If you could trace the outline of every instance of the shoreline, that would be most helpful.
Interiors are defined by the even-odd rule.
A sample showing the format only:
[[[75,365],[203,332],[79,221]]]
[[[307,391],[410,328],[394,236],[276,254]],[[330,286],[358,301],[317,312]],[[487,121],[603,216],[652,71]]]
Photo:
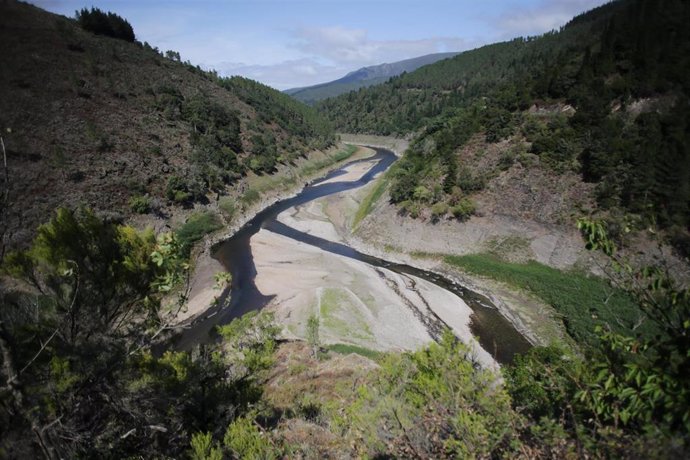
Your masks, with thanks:
[[[372,157],[376,152],[364,145],[354,144],[359,148],[349,157],[323,169],[315,172],[307,177],[305,183],[287,191],[268,192],[257,202],[237,216],[230,225],[226,225],[220,230],[208,235],[193,247],[190,256],[190,264],[191,268],[188,299],[185,304],[171,319],[171,328],[181,327],[193,322],[204,315],[213,305],[214,300],[223,292],[216,288],[215,274],[226,271],[225,267],[211,255],[215,246],[230,238],[259,213],[276,203],[296,196],[307,186],[324,178],[333,171],[343,167],[347,163]]]

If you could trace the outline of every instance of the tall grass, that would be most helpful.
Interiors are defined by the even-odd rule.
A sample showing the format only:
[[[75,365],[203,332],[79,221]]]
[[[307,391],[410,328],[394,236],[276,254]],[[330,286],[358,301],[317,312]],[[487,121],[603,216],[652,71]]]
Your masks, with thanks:
[[[617,332],[629,333],[632,326],[644,315],[639,307],[627,293],[612,286],[604,279],[576,271],[561,271],[533,261],[523,264],[505,262],[491,255],[483,254],[461,256],[444,256],[444,262],[474,274],[498,280],[531,293],[553,307],[560,315],[568,333],[578,342],[591,343],[597,340],[594,330],[596,324],[607,325]],[[655,334],[657,330],[647,320],[634,332],[648,336]]]
[[[376,203],[381,197],[383,195],[389,184],[390,180],[388,175],[385,175],[377,179],[372,189],[362,201],[356,213],[353,221],[352,228],[355,229],[359,224],[371,211]]]

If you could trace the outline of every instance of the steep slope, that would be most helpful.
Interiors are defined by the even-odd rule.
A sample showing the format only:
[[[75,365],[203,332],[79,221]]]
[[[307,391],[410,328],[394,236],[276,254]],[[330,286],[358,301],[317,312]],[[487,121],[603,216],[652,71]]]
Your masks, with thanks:
[[[317,107],[343,131],[374,133],[418,133],[392,181],[390,197],[411,215],[437,219],[452,215],[464,219],[476,211],[482,214],[508,214],[520,219],[530,216],[543,223],[573,225],[576,217],[593,212],[608,219],[610,230],[621,236],[626,229],[643,229],[650,225],[667,228],[669,240],[683,253],[688,254],[687,226],[690,221],[690,92],[688,86],[690,35],[685,24],[690,16],[690,5],[677,1],[624,0],[612,2],[575,18],[558,32],[484,47],[423,68],[379,86],[324,101]],[[545,183],[551,184],[549,197],[533,194]],[[578,176],[582,186],[572,182],[572,175]],[[519,203],[506,197],[524,197]],[[495,152],[482,161],[485,152]],[[572,184],[562,189],[558,183]]]
[[[288,89],[285,93],[307,104],[313,104],[324,99],[337,96],[355,90],[380,84],[391,78],[407,72],[411,72],[419,68],[454,56],[459,53],[451,52],[449,53],[435,53],[392,63],[386,63],[362,68],[349,73],[342,78],[329,82],[308,87]]]
[[[605,26],[607,18],[621,7],[618,1],[599,8],[573,21],[559,32],[551,32],[538,37],[518,38],[511,41],[493,44],[462,53],[452,58],[419,69],[393,79],[385,84],[326,100],[317,105],[318,109],[329,116],[339,129],[348,132],[384,134],[403,134],[420,129],[430,123],[433,118],[479,97],[484,97],[501,85],[505,85],[505,96],[516,102],[528,105],[531,94],[516,90],[523,89],[511,85],[526,80],[548,84],[554,76],[554,85],[563,85],[579,67],[578,57],[572,51],[581,50],[595,43]]]
[[[149,46],[92,34],[79,28],[76,22],[15,1],[0,3],[0,52],[4,58],[0,71],[0,125],[7,152],[9,175],[9,207],[6,218],[10,244],[20,244],[30,238],[37,225],[47,220],[55,207],[85,205],[112,215],[129,215],[131,199],[143,201],[145,207],[168,214],[172,208],[205,201],[209,192],[221,193],[249,170],[270,174],[278,163],[290,161],[312,150],[326,147],[334,141],[331,127],[309,109],[271,88],[243,79],[221,79],[192,65],[165,58]]]

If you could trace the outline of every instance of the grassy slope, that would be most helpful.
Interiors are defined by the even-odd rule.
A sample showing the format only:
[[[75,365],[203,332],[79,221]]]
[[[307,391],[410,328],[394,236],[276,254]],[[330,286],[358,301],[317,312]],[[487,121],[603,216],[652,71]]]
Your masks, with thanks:
[[[498,280],[516,288],[523,289],[535,295],[550,305],[562,316],[564,324],[568,332],[577,342],[592,342],[595,338],[592,323],[606,325],[617,331],[622,331],[625,325],[634,325],[641,314],[638,306],[623,292],[610,286],[604,279],[576,271],[561,271],[533,261],[522,264],[505,262],[485,253],[463,256],[445,256],[444,261],[451,265],[473,274]],[[644,323],[637,331],[643,334],[655,333],[650,324]]]

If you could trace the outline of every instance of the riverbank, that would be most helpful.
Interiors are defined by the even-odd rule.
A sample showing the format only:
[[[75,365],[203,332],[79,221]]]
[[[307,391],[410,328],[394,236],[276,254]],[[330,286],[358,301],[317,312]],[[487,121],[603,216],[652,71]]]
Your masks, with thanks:
[[[472,349],[478,362],[488,368],[496,368],[496,362],[478,343],[471,328],[472,309],[453,293],[416,276],[401,274],[348,257],[328,252],[263,229],[251,238],[251,252],[256,271],[255,283],[259,292],[270,299],[264,308],[275,313],[279,323],[284,327],[283,336],[290,339],[306,337],[306,324],[309,317],[315,314],[321,318],[321,338],[325,344],[345,343],[380,351],[415,350],[437,337],[443,326],[450,327],[458,337]],[[346,224],[330,217],[325,211],[329,203],[337,203],[340,210],[351,204],[350,209],[338,215],[352,214],[357,204],[350,199],[356,189],[326,196],[286,210],[278,215],[278,221],[291,229],[335,243],[345,243],[340,227]],[[347,168],[344,174],[336,177],[354,179],[364,170],[357,164]]]
[[[315,235],[330,241],[340,241],[361,252],[396,263],[405,264],[434,272],[490,299],[503,316],[526,338],[534,345],[545,345],[555,341],[569,341],[561,317],[546,303],[532,294],[485,277],[474,276],[444,262],[443,255],[456,253],[459,248],[453,245],[457,242],[457,235],[453,234],[450,222],[446,224],[445,234],[429,224],[413,223],[416,227],[411,229],[404,218],[396,214],[385,196],[373,203],[372,215],[365,218],[362,224],[363,231],[356,227],[362,205],[380,185],[381,177],[364,187],[335,195],[322,198],[302,207],[299,211],[302,215],[300,220],[295,218],[295,213],[283,213],[280,218],[283,223],[306,233]],[[516,248],[509,248],[507,243],[502,249],[516,253],[525,246],[518,244]],[[480,226],[482,222],[474,222],[473,226]],[[546,237],[547,231],[541,230]],[[553,257],[551,261],[560,259]]]
[[[534,345],[547,345],[555,341],[569,341],[561,318],[554,309],[533,294],[515,288],[489,278],[472,275],[444,262],[444,256],[458,253],[465,254],[481,250],[481,243],[463,245],[457,240],[468,239],[466,235],[455,236],[428,224],[415,223],[411,224],[405,223],[402,217],[395,214],[396,218],[388,221],[394,213],[385,195],[373,211],[354,229],[347,224],[341,227],[341,231],[347,236],[347,244],[360,251],[398,263],[407,264],[437,273],[490,299],[503,316],[526,338]],[[365,200],[369,190],[362,190],[350,199],[356,203],[360,203]],[[338,215],[337,204],[333,204],[329,215]],[[473,222],[473,228],[479,229],[481,222]]]
[[[359,146],[347,156],[342,154],[346,148],[346,144],[342,144],[331,152],[313,154],[310,158],[302,160],[291,167],[285,167],[275,175],[265,176],[249,175],[235,193],[219,199],[209,205],[197,207],[194,212],[211,211],[222,220],[222,229],[205,236],[195,245],[191,252],[190,259],[191,270],[188,287],[187,300],[184,307],[178,310],[176,306],[178,293],[169,297],[163,304],[170,310],[166,321],[173,325],[188,323],[204,313],[221,293],[224,286],[217,286],[216,274],[226,272],[225,267],[210,255],[214,245],[229,238],[258,213],[279,201],[295,196],[306,184],[323,177],[346,162],[366,158],[374,154],[373,150]],[[230,215],[222,210],[222,199],[233,199],[238,205],[238,210]],[[250,201],[241,199],[249,194],[253,195],[252,191],[256,191],[258,195],[256,199]]]
[[[359,145],[364,145],[388,149],[396,154],[400,158],[409,146],[410,139],[406,138],[400,138],[384,136],[359,134],[339,133],[342,142]]]

